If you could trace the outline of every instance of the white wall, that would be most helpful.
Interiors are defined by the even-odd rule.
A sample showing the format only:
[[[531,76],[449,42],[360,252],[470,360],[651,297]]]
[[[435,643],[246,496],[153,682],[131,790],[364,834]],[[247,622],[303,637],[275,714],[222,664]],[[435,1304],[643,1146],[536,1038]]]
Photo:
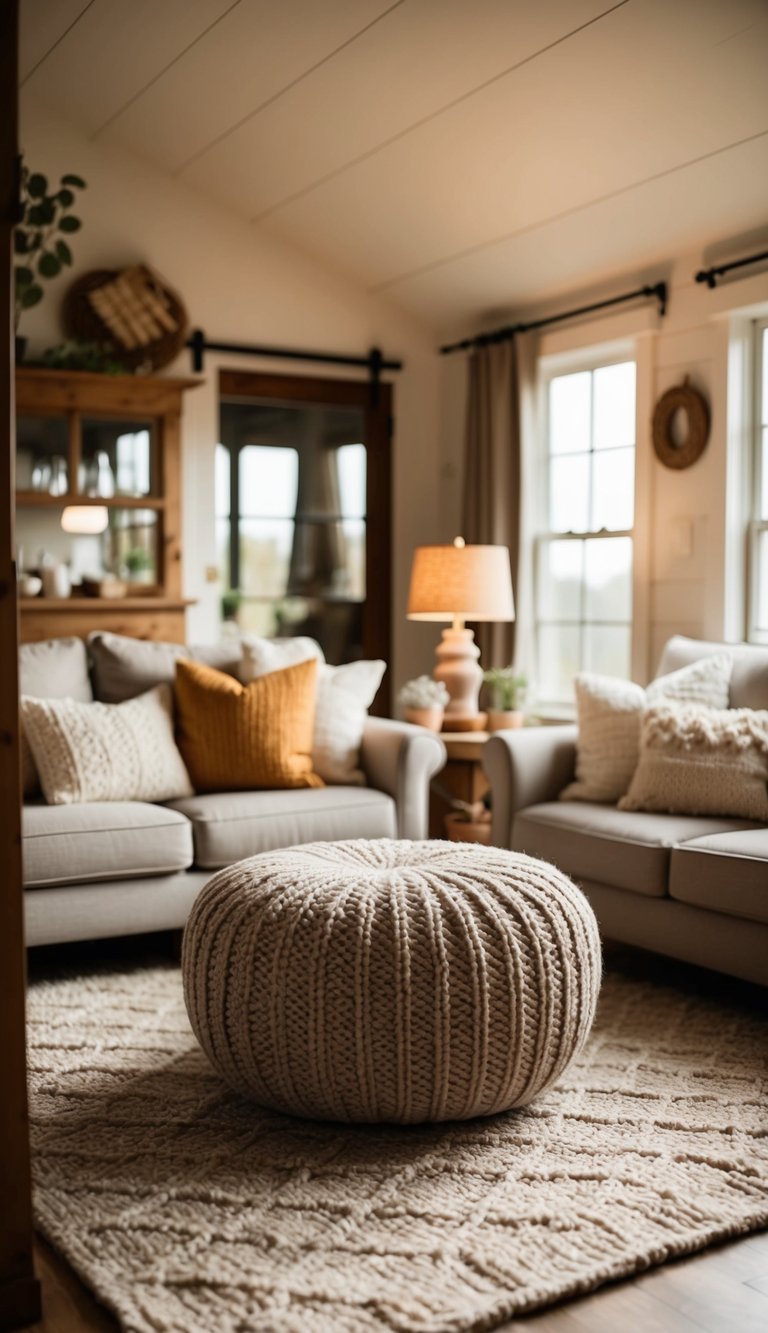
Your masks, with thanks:
[[[693,274],[705,265],[701,254],[692,254],[667,265],[670,295],[667,315],[662,321],[650,306],[621,309],[615,314],[540,335],[539,356],[567,360],[590,347],[634,346],[638,367],[637,396],[636,553],[634,676],[643,681],[652,674],[664,641],[675,632],[697,637],[738,639],[744,636],[743,579],[744,523],[751,481],[743,463],[749,451],[748,406],[745,414],[750,321],[768,310],[768,273],[725,282],[714,291],[694,282]],[[682,471],[667,470],[657,459],[650,440],[653,409],[661,394],[687,377],[707,397],[712,415],[709,445],[696,464]],[[463,415],[466,386],[466,355],[457,354],[441,359],[442,415],[440,477],[441,541],[459,528],[463,472]],[[606,293],[581,292],[573,305],[601,299]],[[527,310],[524,318],[535,318],[538,312]],[[625,286],[635,287],[634,277]]]
[[[61,340],[57,305],[73,276],[95,267],[117,267],[142,260],[152,266],[184,298],[193,326],[203,328],[210,338],[364,355],[373,344],[405,362],[405,369],[395,377],[394,502],[393,527],[394,581],[392,685],[431,668],[434,635],[429,627],[404,620],[412,547],[437,538],[438,414],[438,360],[431,335],[380,299],[372,299],[293,248],[284,245],[136,157],[88,139],[37,103],[22,99],[21,143],[28,165],[55,178],[69,171],[81,175],[89,183],[78,204],[84,229],[71,239],[76,267],[49,285],[44,302],[24,315],[20,331],[30,338],[30,356]],[[206,567],[216,565],[213,516],[214,448],[217,437],[217,368],[222,365],[300,374],[339,375],[338,368],[242,358],[207,357],[204,384],[187,394],[183,424],[183,539],[185,595],[197,600],[188,617],[188,636],[200,642],[217,634],[219,586],[206,581]],[[185,354],[164,373],[190,374],[189,358]]]

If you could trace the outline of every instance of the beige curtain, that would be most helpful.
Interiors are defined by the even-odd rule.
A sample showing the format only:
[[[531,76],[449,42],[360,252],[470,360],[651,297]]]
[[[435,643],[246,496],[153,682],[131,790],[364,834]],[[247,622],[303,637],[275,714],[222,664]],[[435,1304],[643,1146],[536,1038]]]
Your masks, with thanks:
[[[464,486],[463,535],[469,544],[502,544],[509,547],[516,610],[519,619],[523,592],[519,580],[521,541],[521,479],[523,399],[532,388],[534,360],[527,339],[517,336],[506,341],[478,348],[470,355]],[[504,666],[515,660],[516,622],[477,624],[475,630],[483,667]]]

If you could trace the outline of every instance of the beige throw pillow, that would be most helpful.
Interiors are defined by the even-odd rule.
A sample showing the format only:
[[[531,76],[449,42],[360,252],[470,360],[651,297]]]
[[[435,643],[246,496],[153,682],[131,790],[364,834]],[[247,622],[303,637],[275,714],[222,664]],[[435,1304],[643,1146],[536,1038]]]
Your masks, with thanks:
[[[638,761],[641,719],[647,704],[665,698],[689,701],[721,709],[727,709],[733,658],[727,652],[702,659],[652,682],[646,690],[631,682],[592,673],[580,673],[574,680],[579,730],[576,763],[576,779],[560,795],[560,799],[614,803],[627,791]]]
[[[46,800],[51,804],[71,804],[98,801],[161,801],[193,795],[193,788],[173,736],[172,691],[168,685],[159,685],[145,694],[121,704],[82,703],[71,700],[38,699],[22,695],[21,703],[22,720],[32,749]]]
[[[620,809],[733,817],[768,822],[768,712],[743,709],[718,710],[691,704],[677,704],[665,701],[649,708],[644,715],[641,732],[640,759],[628,793],[619,802]]]

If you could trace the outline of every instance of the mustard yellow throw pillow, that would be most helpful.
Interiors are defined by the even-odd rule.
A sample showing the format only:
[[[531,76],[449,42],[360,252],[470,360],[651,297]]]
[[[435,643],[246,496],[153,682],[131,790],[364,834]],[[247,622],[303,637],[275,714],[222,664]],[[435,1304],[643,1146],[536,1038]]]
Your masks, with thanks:
[[[315,708],[317,662],[313,659],[263,676],[244,686],[229,675],[194,661],[181,659],[176,662],[175,689],[178,744],[196,791],[317,787],[325,785],[312,769],[311,756]]]

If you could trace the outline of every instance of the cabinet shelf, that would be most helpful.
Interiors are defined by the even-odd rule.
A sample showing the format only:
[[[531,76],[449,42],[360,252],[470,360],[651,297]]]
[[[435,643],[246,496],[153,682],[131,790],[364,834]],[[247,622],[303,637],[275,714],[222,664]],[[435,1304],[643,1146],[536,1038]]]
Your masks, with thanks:
[[[19,597],[20,613],[41,611],[59,613],[78,611],[101,612],[105,614],[122,610],[134,611],[171,610],[179,610],[195,604],[195,599],[173,598],[148,594],[144,596],[128,596],[117,598],[106,598],[75,596],[65,598]]]
[[[30,490],[17,490],[16,495],[17,506],[48,508],[63,508],[71,506],[97,506],[109,508],[132,508],[161,510],[165,508],[165,500],[156,496],[145,496],[139,497],[132,495],[105,497],[86,496],[76,493],[67,493],[63,495],[51,495],[46,492]]]

